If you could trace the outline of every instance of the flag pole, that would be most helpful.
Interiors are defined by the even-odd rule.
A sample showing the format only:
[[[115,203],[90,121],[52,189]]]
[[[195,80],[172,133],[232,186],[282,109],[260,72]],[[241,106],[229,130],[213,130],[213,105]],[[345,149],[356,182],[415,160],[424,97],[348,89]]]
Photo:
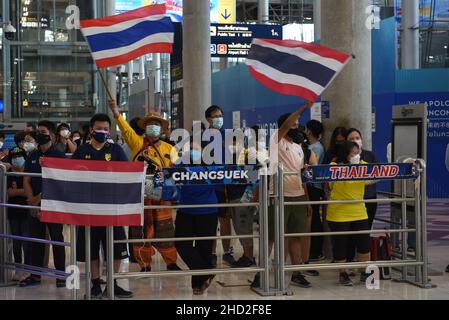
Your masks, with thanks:
[[[110,91],[103,74],[101,71],[101,69],[98,69],[98,73],[100,74],[100,77],[105,88],[107,92],[109,99],[110,100],[115,100]]]

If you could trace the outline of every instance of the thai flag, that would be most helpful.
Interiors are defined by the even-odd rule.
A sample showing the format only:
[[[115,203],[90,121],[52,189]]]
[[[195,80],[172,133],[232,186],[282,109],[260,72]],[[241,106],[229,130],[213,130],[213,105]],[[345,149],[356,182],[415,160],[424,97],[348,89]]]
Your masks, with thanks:
[[[174,39],[174,29],[170,18],[166,16],[166,8],[164,4],[147,6],[121,14],[92,20],[84,20],[80,22],[81,30],[89,45],[92,55],[97,67],[108,67],[122,64],[137,58],[148,53],[171,53]]]
[[[42,184],[41,221],[50,223],[67,224],[87,226],[141,226],[143,222],[143,195],[145,176],[143,162],[127,162],[125,166],[123,162],[115,162],[49,158],[43,158],[42,165]]]
[[[290,40],[254,39],[248,56],[246,62],[249,70],[255,79],[270,89],[278,93],[298,96],[311,101],[315,101],[349,61],[351,56],[323,46],[313,44]]]

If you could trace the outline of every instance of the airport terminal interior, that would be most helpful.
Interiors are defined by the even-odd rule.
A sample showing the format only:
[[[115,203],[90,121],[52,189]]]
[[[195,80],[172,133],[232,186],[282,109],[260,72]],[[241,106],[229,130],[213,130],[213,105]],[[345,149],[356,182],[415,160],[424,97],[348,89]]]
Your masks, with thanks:
[[[0,0],[0,300],[79,300],[100,299],[183,300],[449,300],[449,82],[449,0]],[[260,175],[256,184],[224,180],[215,192],[210,181],[198,186],[193,181],[180,183],[176,200],[166,200],[157,179],[147,180],[135,163],[150,160],[145,168],[152,178],[162,172],[167,181],[171,154],[158,147],[172,148],[170,133],[179,129],[194,130],[199,120],[207,128],[232,130],[275,131],[287,138],[279,140],[279,161],[302,162],[293,179],[290,164],[269,178]],[[91,236],[89,241],[101,243],[95,263],[73,262],[86,248],[80,226],[91,226],[93,235],[105,224],[89,224],[109,210],[120,216],[134,200],[142,211],[136,219],[145,225],[142,232],[135,224],[107,224],[101,239]],[[61,155],[74,158],[73,166],[42,161],[49,149],[39,149],[55,136],[50,149],[63,145]],[[90,160],[122,161],[124,156],[137,166],[96,167],[79,169],[75,161]],[[146,247],[134,240],[134,249],[123,241],[144,238],[187,238],[197,236],[215,238],[202,241],[154,242]],[[108,250],[114,227],[123,230],[120,269],[113,270],[118,258]],[[86,214],[82,208],[98,208],[98,216],[87,218],[87,224],[51,220],[67,218],[72,207],[76,217]],[[332,220],[332,212],[343,212],[358,207],[364,219]],[[116,170],[117,183],[99,191],[101,172]],[[54,263],[64,258],[50,245],[53,240],[65,245],[65,266],[76,267],[63,270]],[[31,219],[43,227],[41,242],[29,233]],[[106,190],[123,190],[121,200],[107,202]],[[199,214],[181,205],[202,205],[194,197],[209,201]],[[187,233],[188,216],[198,218],[199,230]],[[246,136],[242,143],[244,163],[250,156],[250,137]],[[24,210],[23,227],[11,218],[11,210]],[[12,189],[21,189],[24,202],[11,202]],[[25,160],[21,167],[32,176],[16,174],[17,157]],[[334,170],[327,165],[345,165],[365,171]],[[226,140],[222,147],[236,154],[236,142]],[[62,238],[54,239],[56,221],[61,222]],[[17,249],[16,242],[30,238],[32,245]],[[33,266],[37,254],[30,247],[41,249],[39,266]],[[85,191],[68,189],[71,185],[86,183]],[[203,231],[214,223],[218,225],[213,235]],[[192,138],[188,148],[206,145]],[[89,180],[89,169],[98,175],[98,181]],[[240,193],[237,202],[229,195],[237,189]],[[293,184],[301,192],[285,193]],[[42,196],[32,192],[43,183]],[[300,199],[311,204],[285,204]],[[110,148],[102,158],[95,158],[105,148]],[[287,234],[313,233],[299,238]],[[64,177],[51,176],[64,171],[70,172]],[[295,220],[298,211],[308,218]],[[253,234],[241,233],[244,224]],[[272,227],[276,237],[271,251]],[[367,222],[361,227],[353,227],[360,220]],[[337,231],[354,234],[332,236]],[[202,171],[216,170],[203,164]],[[337,194],[338,184],[347,188]],[[327,169],[338,174],[324,176]],[[205,196],[212,191],[215,202]],[[317,152],[314,146],[318,144],[325,147]],[[247,218],[238,215],[246,208]],[[106,128],[94,128],[100,121]],[[182,175],[185,168],[174,166]],[[114,283],[114,291],[104,289]],[[240,159],[231,165],[243,165]],[[273,187],[277,196],[269,196]],[[260,149],[256,157],[260,166]],[[56,212],[61,218],[49,217]],[[33,278],[33,271],[42,278]]]

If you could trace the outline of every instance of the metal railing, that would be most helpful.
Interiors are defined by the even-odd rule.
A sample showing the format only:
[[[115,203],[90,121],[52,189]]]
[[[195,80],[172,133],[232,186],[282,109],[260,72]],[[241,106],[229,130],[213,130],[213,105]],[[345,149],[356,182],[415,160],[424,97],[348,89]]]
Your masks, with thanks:
[[[421,160],[413,160],[419,168],[414,197],[407,197],[404,180],[402,184],[403,188],[401,195],[388,195],[400,197],[398,198],[359,200],[285,202],[283,188],[283,176],[297,173],[285,173],[281,165],[277,174],[273,175],[274,183],[274,195],[269,195],[268,188],[268,177],[265,171],[261,174],[259,184],[259,201],[248,203],[193,205],[154,205],[144,206],[145,209],[159,209],[206,208],[259,207],[259,234],[245,235],[196,237],[139,239],[113,240],[113,227],[107,227],[107,282],[109,299],[114,299],[114,280],[128,278],[143,278],[219,274],[228,274],[261,272],[260,288],[253,289],[261,295],[269,295],[290,294],[285,285],[285,271],[316,270],[333,270],[343,268],[359,268],[374,264],[379,267],[398,267],[403,268],[401,278],[396,280],[428,288],[432,287],[428,278],[427,262],[426,209],[425,184],[425,163]],[[132,272],[114,272],[114,263],[113,252],[114,244],[125,243],[152,243],[174,241],[226,240],[224,239],[259,239],[259,266],[250,268],[212,269],[181,271],[161,271],[148,273]],[[309,265],[285,265],[284,258],[284,240],[290,237],[302,237],[365,234],[402,234],[402,258],[397,260],[342,263],[324,263]],[[305,206],[338,203],[352,204],[361,203],[401,203],[402,214],[401,229],[372,230],[340,232],[298,233],[285,233],[284,226],[284,206],[300,205]],[[19,206],[6,203],[6,175],[23,176],[30,174],[18,173],[6,173],[4,166],[0,172],[1,183],[0,194],[0,214],[3,221],[0,232],[0,238],[3,250],[1,265],[3,269],[0,283],[7,283],[6,270],[11,268],[29,270],[32,266],[20,265],[6,261],[7,239],[19,239],[57,245],[71,246],[71,264],[76,265],[76,226],[71,226],[71,238],[69,243],[13,236],[6,233],[6,207],[19,207],[29,209],[40,209],[35,206]],[[270,199],[274,202],[274,261],[273,265],[274,277],[274,287],[270,286],[270,255],[268,235],[269,231],[268,218],[268,210]],[[90,299],[90,276],[91,272],[90,259],[90,227],[86,227],[85,233],[86,267],[85,276],[86,299]],[[408,259],[406,247],[406,239],[409,232],[417,232],[417,246],[415,259]],[[408,227],[406,219],[407,209],[407,203],[415,203],[416,225],[413,229]],[[67,278],[68,274],[55,270],[35,267],[33,270],[49,276]],[[408,279],[408,267],[415,267],[415,278],[414,282]],[[76,299],[76,290],[72,290],[72,299]]]

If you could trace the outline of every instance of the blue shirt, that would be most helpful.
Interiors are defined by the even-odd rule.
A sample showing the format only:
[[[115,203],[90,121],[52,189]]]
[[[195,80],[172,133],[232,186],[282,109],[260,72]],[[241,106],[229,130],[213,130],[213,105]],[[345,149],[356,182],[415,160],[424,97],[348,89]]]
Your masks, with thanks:
[[[190,185],[182,186],[178,187],[179,197],[179,204],[182,205],[207,204],[218,204],[218,199],[216,193],[216,186],[211,184],[205,184],[203,185]],[[218,208],[214,207],[212,208],[191,208],[179,209],[177,213],[186,214],[218,214]]]
[[[318,141],[318,142],[309,145],[309,150],[314,152],[315,153],[317,157],[318,165],[322,164],[323,162],[325,153],[324,152],[324,148],[322,144]]]
[[[65,158],[65,154],[58,151],[53,145],[44,153],[39,149],[32,152],[27,158],[25,164],[25,172],[30,173],[42,173],[42,169],[41,166],[40,161],[42,157]],[[31,177],[31,186],[33,191],[33,195],[36,196],[42,192],[42,177]]]
[[[122,148],[119,145],[115,144],[106,143],[102,149],[98,150],[94,148],[91,144],[86,144],[79,146],[71,158],[75,159],[88,160],[111,161],[129,161],[129,160]]]

